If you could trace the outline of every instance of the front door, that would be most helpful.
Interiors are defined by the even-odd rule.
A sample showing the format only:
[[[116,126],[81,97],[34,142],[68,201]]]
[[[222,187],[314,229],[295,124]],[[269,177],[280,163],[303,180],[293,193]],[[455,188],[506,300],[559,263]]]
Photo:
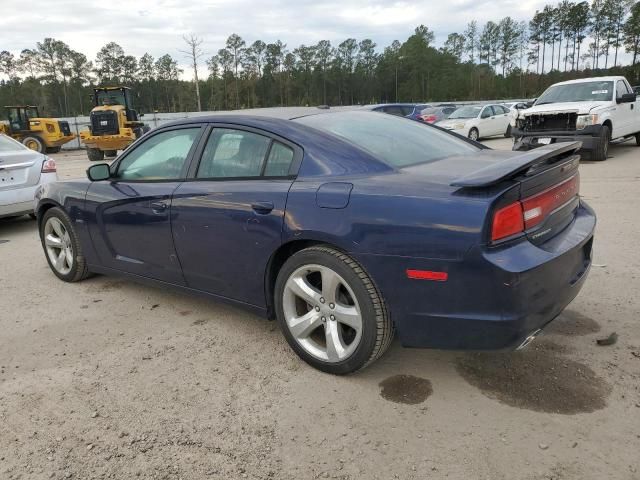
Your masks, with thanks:
[[[260,307],[265,307],[264,276],[269,259],[280,243],[287,196],[292,182],[297,159],[302,156],[299,148],[281,139],[275,139],[263,132],[235,127],[212,129],[193,179],[180,185],[173,196],[171,213],[174,239],[177,253],[188,286],[197,289]]]
[[[90,185],[86,199],[90,234],[101,264],[106,267],[184,286],[184,281],[173,243],[170,220],[171,196],[185,177],[188,163],[201,132],[201,127],[192,125],[151,134],[124,154],[112,167],[112,178],[107,181],[94,182]]]

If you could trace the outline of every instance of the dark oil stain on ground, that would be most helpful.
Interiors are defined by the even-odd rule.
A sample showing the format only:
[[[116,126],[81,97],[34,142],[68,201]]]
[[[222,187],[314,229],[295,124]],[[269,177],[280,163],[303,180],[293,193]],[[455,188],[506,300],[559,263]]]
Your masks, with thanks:
[[[424,402],[433,392],[432,386],[429,380],[410,375],[395,375],[383,380],[379,385],[381,389],[380,395],[387,400],[397,403],[412,404],[418,404]]]
[[[585,335],[599,332],[601,328],[597,322],[591,318],[575,311],[571,310],[566,310],[549,324],[545,329],[545,333],[571,336],[578,335]]]
[[[1,239],[0,240],[0,244],[7,243],[9,242],[9,240]]]
[[[552,342],[540,340],[521,351],[513,352],[474,353],[458,357],[456,368],[460,375],[471,384],[477,387],[486,395],[510,406],[548,413],[571,414],[592,412],[606,407],[606,399],[612,389],[586,365],[563,357],[563,348]]]
[[[195,321],[190,325],[195,326],[197,326],[202,325],[206,323],[207,323],[207,319],[199,319]]]

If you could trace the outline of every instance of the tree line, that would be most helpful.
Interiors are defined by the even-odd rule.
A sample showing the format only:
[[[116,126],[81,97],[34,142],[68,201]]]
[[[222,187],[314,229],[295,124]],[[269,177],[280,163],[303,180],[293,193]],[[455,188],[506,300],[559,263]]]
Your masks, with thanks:
[[[168,53],[156,58],[147,53],[139,57],[127,54],[116,42],[107,43],[92,60],[60,40],[48,38],[18,53],[0,51],[0,104],[32,104],[40,106],[44,113],[53,116],[86,115],[91,108],[89,96],[92,87],[98,85],[128,85],[136,91],[135,106],[141,112],[165,112],[327,104],[344,105],[405,101],[471,100],[532,97],[552,83],[562,80],[608,73],[626,75],[630,81],[640,83],[640,3],[627,0],[598,0],[575,2],[564,0],[535,13],[529,22],[517,21],[508,16],[482,25],[472,20],[463,31],[450,33],[440,48],[435,47],[435,34],[422,24],[403,42],[396,40],[382,49],[371,39],[348,38],[336,45],[327,40],[291,48],[279,40],[269,44],[259,39],[249,43],[235,33],[229,36],[224,47],[208,58],[203,53],[202,40],[193,35],[183,37],[185,48],[182,52],[194,80],[183,80],[179,60]],[[621,66],[622,51],[627,52],[630,64]]]

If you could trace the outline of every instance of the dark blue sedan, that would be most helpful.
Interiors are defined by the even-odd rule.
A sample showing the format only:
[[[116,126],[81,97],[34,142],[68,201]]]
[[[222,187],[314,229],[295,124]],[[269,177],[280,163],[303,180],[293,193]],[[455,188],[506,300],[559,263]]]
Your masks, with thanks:
[[[567,306],[581,289],[590,267],[595,215],[579,196],[579,143],[552,144],[527,152],[495,151],[430,126],[388,115],[359,111],[313,114],[292,119],[236,115],[191,118],[156,129],[135,142],[112,165],[96,164],[88,169],[88,179],[59,182],[41,188],[36,197],[40,235],[47,260],[55,275],[67,282],[80,281],[92,273],[121,275],[162,286],[169,286],[239,305],[278,321],[289,344],[303,360],[324,371],[342,375],[363,368],[382,355],[396,334],[404,346],[456,349],[497,349],[522,347]]]

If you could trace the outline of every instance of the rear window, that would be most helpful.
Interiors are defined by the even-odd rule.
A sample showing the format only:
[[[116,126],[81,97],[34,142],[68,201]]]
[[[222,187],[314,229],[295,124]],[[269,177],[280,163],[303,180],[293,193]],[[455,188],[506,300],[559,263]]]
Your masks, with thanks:
[[[0,152],[5,152],[18,151],[26,149],[26,147],[14,140],[4,135],[0,135]]]
[[[388,165],[399,168],[433,161],[448,156],[466,154],[480,150],[467,142],[439,129],[407,119],[367,112],[341,112],[306,116],[295,119],[295,121],[340,137],[369,152]]]

